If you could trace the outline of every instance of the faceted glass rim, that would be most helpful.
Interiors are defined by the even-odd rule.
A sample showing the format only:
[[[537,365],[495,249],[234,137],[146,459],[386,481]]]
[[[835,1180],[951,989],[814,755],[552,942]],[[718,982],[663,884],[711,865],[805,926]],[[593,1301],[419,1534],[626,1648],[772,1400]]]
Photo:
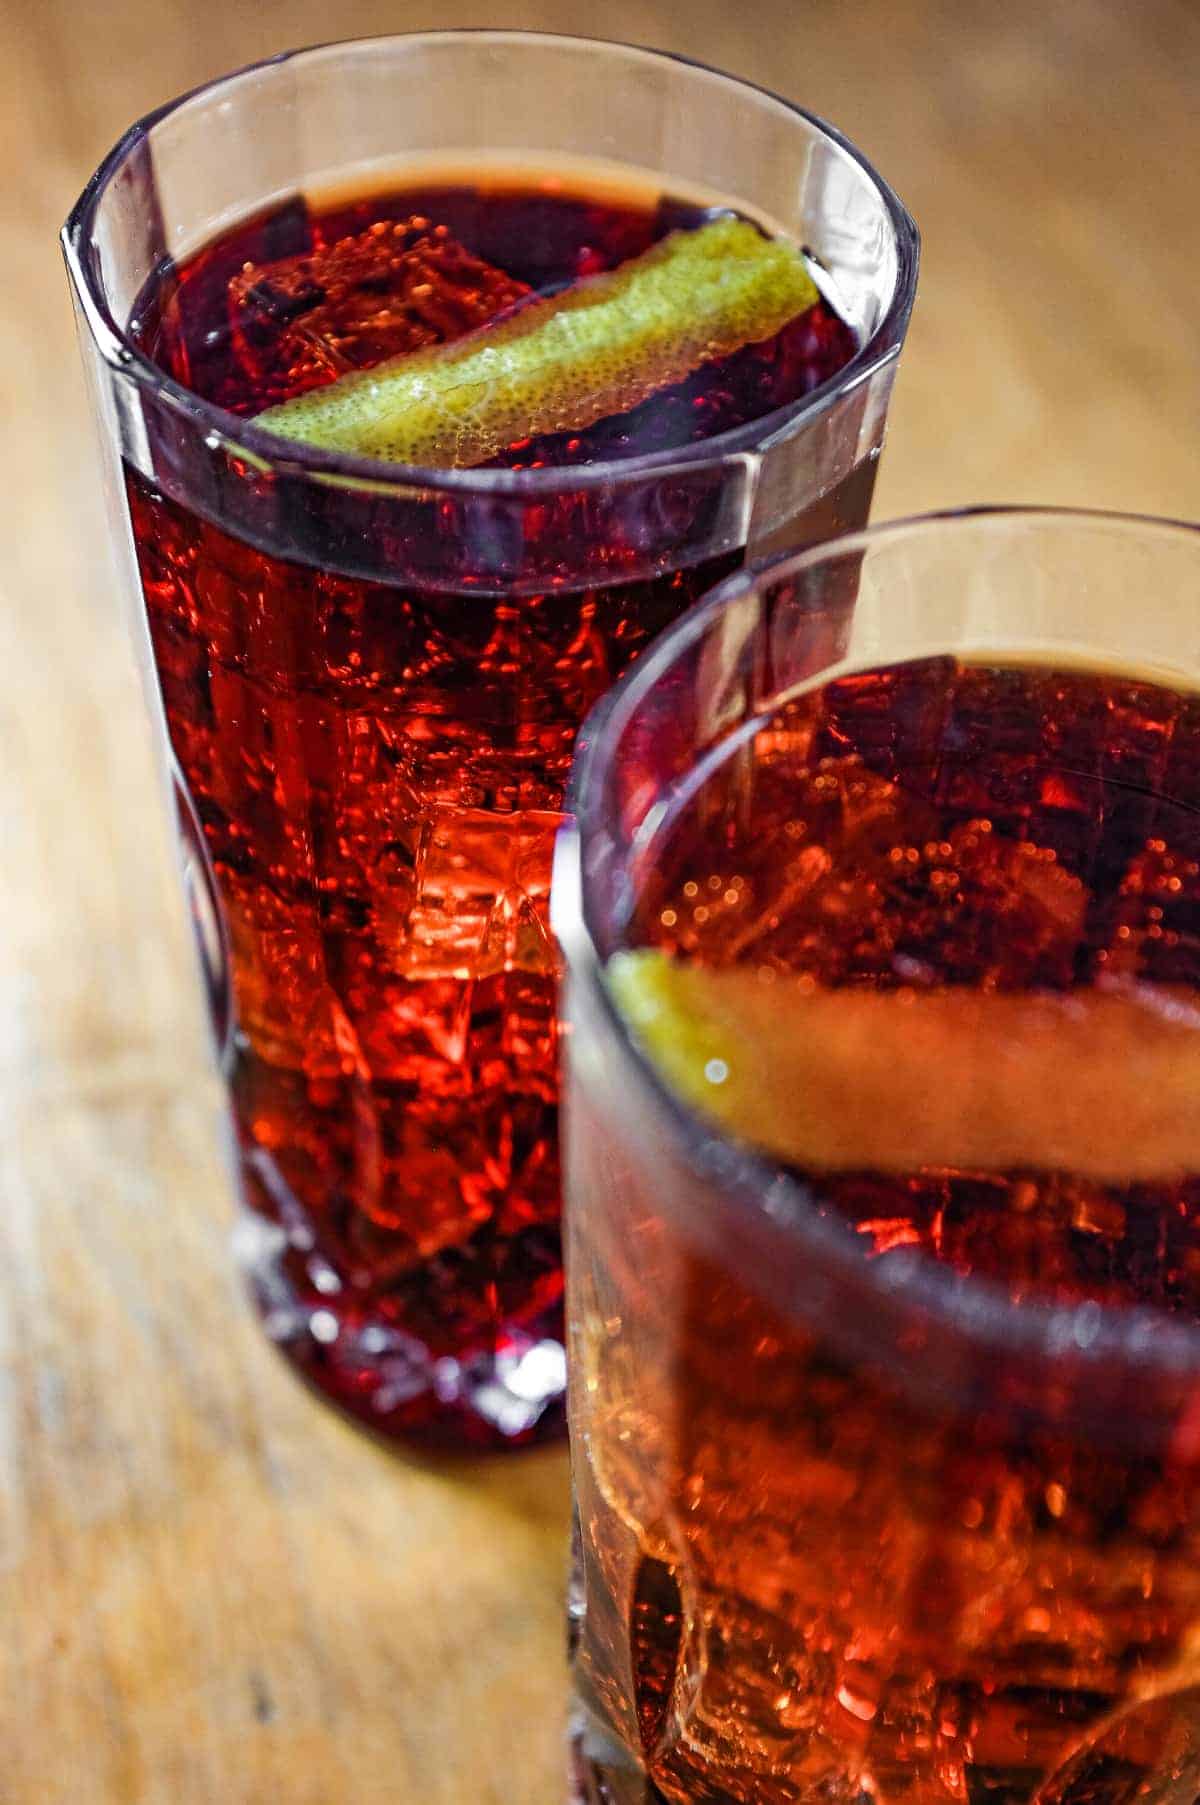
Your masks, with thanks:
[[[568,975],[615,1036],[624,1059],[701,1183],[719,1191],[725,1212],[765,1215],[813,1259],[815,1269],[857,1291],[865,1305],[882,1298],[975,1345],[1053,1365],[1067,1356],[1095,1369],[1107,1365],[1168,1378],[1200,1372],[1200,1329],[1151,1305],[1110,1306],[1091,1300],[1058,1303],[1041,1297],[1015,1301],[997,1279],[959,1274],[920,1251],[899,1248],[884,1261],[873,1259],[848,1225],[820,1214],[805,1189],[780,1165],[706,1121],[668,1087],[638,1045],[604,983],[588,888],[589,852],[596,834],[611,839],[611,773],[625,727],[641,702],[731,606],[750,593],[887,542],[994,524],[1000,530],[1056,523],[1082,531],[1122,529],[1134,537],[1174,539],[1193,548],[1200,596],[1200,523],[1116,511],[1047,507],[980,505],[916,515],[859,530],[742,571],[724,580],[662,635],[590,712],[579,735],[554,877],[559,893],[554,925]],[[821,687],[829,672],[818,672],[797,690]]]
[[[197,429],[263,470],[374,490],[447,490],[463,494],[529,496],[578,491],[685,468],[735,466],[754,456],[762,456],[898,358],[915,296],[921,239],[914,219],[862,151],[834,126],[773,90],[681,54],[611,40],[550,32],[483,28],[388,34],[328,41],[281,52],[196,86],[146,114],[129,127],[103,159],[78,198],[59,235],[64,255],[96,349],[108,367],[165,402]],[[93,241],[95,215],[110,184],[158,123],[202,95],[211,94],[257,71],[336,50],[361,51],[376,45],[424,45],[471,40],[505,44],[540,43],[620,53],[630,58],[679,64],[774,103],[831,141],[853,161],[879,194],[893,234],[897,258],[896,285],[890,304],[869,340],[842,369],[799,401],[694,445],[582,466],[512,471],[449,469],[399,463],[322,450],[283,439],[193,393],[145,356],[113,313],[88,251]]]

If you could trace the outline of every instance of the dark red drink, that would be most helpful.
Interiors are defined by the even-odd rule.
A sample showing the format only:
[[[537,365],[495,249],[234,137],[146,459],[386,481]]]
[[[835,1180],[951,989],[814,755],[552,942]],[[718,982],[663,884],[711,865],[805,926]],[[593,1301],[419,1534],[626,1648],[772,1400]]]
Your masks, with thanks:
[[[165,707],[155,713],[176,784],[185,872],[233,1114],[245,1204],[237,1238],[271,1336],[328,1396],[384,1433],[500,1447],[557,1431],[564,1389],[556,1159],[555,962],[546,920],[551,851],[573,735],[594,699],[715,577],[771,549],[807,542],[864,519],[915,287],[918,239],[907,212],[857,149],[802,108],[692,62],[607,42],[480,29],[321,45],[230,74],[133,125],[80,196],[63,237],[115,510],[150,633],[138,634]]]
[[[463,541],[454,585],[421,581],[436,518],[418,509],[405,535],[364,512],[358,530],[368,542],[387,530],[388,583],[361,579],[353,544],[343,569],[258,548],[129,470],[129,507],[169,732],[228,934],[235,1018],[227,1055],[247,1197],[266,1220],[253,1273],[269,1326],[320,1385],[378,1427],[481,1439],[526,1437],[557,1427],[561,1388],[555,962],[546,920],[551,848],[575,731],[588,708],[664,625],[740,559],[738,550],[624,579],[645,566],[647,490],[608,506],[595,556],[603,582],[577,581],[578,506],[549,497],[535,524],[542,581],[535,593],[511,594],[486,571],[486,548]],[[154,358],[193,392],[242,418],[386,357],[453,340],[522,303],[628,261],[665,235],[704,224],[707,210],[667,199],[597,197],[532,179],[525,185],[422,185],[318,209],[296,199],[216,240],[145,290],[137,310],[138,337]],[[681,450],[804,397],[855,355],[854,334],[820,301],[773,338],[703,367],[627,413],[578,432],[514,444],[497,464],[521,472]],[[875,465],[869,457],[794,527],[799,537],[826,535],[865,516]],[[660,508],[697,506],[685,479],[648,497]]]

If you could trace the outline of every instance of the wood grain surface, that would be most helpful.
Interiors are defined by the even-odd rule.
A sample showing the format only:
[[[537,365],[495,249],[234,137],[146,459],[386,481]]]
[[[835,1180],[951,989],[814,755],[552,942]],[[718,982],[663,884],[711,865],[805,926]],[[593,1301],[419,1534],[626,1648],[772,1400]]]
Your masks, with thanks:
[[[178,90],[286,45],[374,31],[499,22],[486,5],[307,0],[4,0],[0,8],[0,510],[0,1779],[3,1805],[470,1805],[559,1802],[566,1462],[554,1451],[491,1464],[421,1465],[375,1447],[310,1399],[262,1342],[229,1269],[227,1185],[217,1152],[215,1097],[151,752],[107,553],[93,451],[54,231],[95,162],[130,119]],[[926,249],[920,299],[896,395],[876,517],[975,500],[1066,502],[1200,516],[1197,446],[1200,364],[1195,176],[1200,145],[1200,13],[1190,0],[699,0],[654,6],[650,0],[515,0],[502,21],[655,43],[719,63],[799,98],[840,124],[877,159],[921,222]]]

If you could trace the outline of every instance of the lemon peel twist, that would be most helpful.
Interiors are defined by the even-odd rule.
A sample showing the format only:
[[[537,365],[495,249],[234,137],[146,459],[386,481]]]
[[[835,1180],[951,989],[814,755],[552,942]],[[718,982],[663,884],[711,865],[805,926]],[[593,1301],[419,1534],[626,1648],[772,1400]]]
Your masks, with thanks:
[[[963,986],[892,990],[822,987],[806,977],[745,966],[710,968],[644,950],[615,955],[606,968],[610,992],[636,1038],[671,1090],[725,1131],[791,1164],[814,1170],[870,1170],[901,1173],[922,1169],[1067,1171],[1103,1182],[1163,1181],[1200,1171],[1200,1007],[1194,991],[1142,982],[1062,991],[990,991]]]
[[[798,249],[785,241],[766,237],[746,220],[724,216],[693,231],[673,233],[614,270],[580,282],[554,297],[524,304],[506,318],[445,345],[394,358],[260,413],[256,423],[270,432],[332,451],[443,469],[484,463],[523,438],[584,428],[609,415],[622,413],[713,359],[769,338],[819,298]]]

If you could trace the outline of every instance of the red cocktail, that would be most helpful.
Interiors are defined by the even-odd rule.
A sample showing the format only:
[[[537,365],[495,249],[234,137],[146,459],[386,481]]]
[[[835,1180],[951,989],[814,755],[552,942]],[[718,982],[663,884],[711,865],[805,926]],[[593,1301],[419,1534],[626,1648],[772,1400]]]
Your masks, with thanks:
[[[1200,1770],[1200,1582],[1200,692],[1177,626],[1200,581],[1200,531],[1113,518],[995,514],[880,529],[724,589],[671,634],[594,721],[575,787],[579,839],[564,839],[557,920],[569,963],[568,1260],[574,1456],[581,1550],[576,1623],[582,1789],[589,1799],[632,1802],[855,1800],[1117,1801],[1190,1794]]]
[[[316,51],[220,85],[121,146],[70,229],[72,249],[128,223],[131,185],[148,179],[160,214],[180,197],[171,171],[197,107],[244,106],[246,140],[272,129],[263,87],[300,80],[312,118],[303,167],[274,145],[288,178],[237,193],[232,226],[195,238],[218,198],[187,193],[188,217],[155,226],[148,200],[118,283],[84,259],[84,310],[105,306],[137,355],[100,371],[118,402],[124,489],[178,791],[193,896],[207,928],[213,989],[253,1231],[242,1237],[269,1330],[325,1391],[378,1428],[455,1440],[516,1441],[553,1430],[562,1393],[554,954],[547,924],[550,856],[574,734],[592,703],[670,620],[754,549],[817,538],[864,520],[912,281],[912,229],[890,195],[850,152],[792,108],[682,64],[608,47],[487,34]],[[811,169],[803,216],[774,220],[756,187],[731,197],[696,183],[703,124],[671,170],[595,163],[595,122],[541,104],[568,65],[616,107],[622,73],[650,74],[673,111],[701,79],[720,109],[748,109],[774,148]],[[378,440],[313,437],[295,405],[388,386],[429,370],[439,422],[472,372],[453,360],[517,346],[465,425],[418,439],[422,464],[380,461]],[[750,265],[775,235],[791,249],[794,308],[682,367],[670,349],[704,301],[673,260],[713,243],[722,276],[740,267],[745,232]],[[470,121],[472,84],[509,118],[538,113],[538,143],[521,155],[485,139],[473,154],[409,135],[414,93],[454,82],[456,116]],[[583,349],[600,367],[626,356],[611,392],[550,360],[550,337],[580,301],[589,322],[611,308]],[[369,81],[389,89],[390,114],[372,91],[352,158],[315,162],[346,92]],[[820,241],[825,203],[837,208],[832,250]]]

